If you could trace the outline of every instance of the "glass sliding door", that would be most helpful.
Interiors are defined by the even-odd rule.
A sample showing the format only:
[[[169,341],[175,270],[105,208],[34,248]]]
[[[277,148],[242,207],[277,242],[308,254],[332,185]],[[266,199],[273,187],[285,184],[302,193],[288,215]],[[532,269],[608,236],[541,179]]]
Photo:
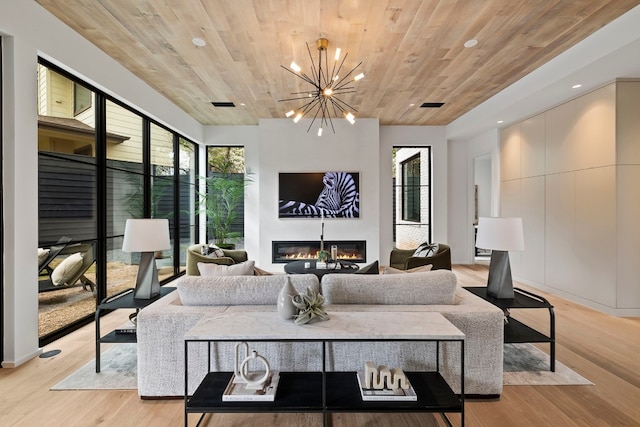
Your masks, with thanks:
[[[38,147],[39,247],[38,251],[39,263],[38,291],[39,307],[39,337],[46,337],[67,326],[93,315],[95,311],[96,257],[97,226],[96,189],[97,182],[95,116],[93,105],[95,94],[87,88],[44,66],[38,65],[38,80],[40,89],[38,101]],[[83,108],[77,108],[76,92],[82,92]]]
[[[171,248],[157,253],[155,261],[158,269],[158,274],[161,281],[175,274],[174,261],[174,255],[176,223],[180,216],[180,212],[174,209],[175,198],[174,135],[175,134],[151,122],[150,127],[151,173],[151,208],[150,217],[167,219],[169,223],[169,232],[171,243]]]
[[[106,278],[106,297],[126,289],[134,287],[137,274],[140,254],[121,251],[125,225],[127,218],[143,218],[145,214],[145,201],[143,119],[141,115],[107,99],[105,108],[107,141],[106,148],[106,174],[107,178],[106,201],[106,245],[107,249]]]

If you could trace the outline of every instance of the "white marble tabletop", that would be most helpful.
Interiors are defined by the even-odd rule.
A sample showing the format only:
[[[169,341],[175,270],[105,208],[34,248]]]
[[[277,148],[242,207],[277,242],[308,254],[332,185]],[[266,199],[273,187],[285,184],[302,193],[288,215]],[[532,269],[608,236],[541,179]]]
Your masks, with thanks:
[[[186,333],[185,340],[326,340],[360,340],[364,339],[383,340],[419,340],[423,339],[446,340],[457,340],[464,339],[465,335],[438,312],[329,312],[329,320],[297,325],[291,320],[282,320],[276,311],[271,312],[230,312],[215,314],[205,317]]]

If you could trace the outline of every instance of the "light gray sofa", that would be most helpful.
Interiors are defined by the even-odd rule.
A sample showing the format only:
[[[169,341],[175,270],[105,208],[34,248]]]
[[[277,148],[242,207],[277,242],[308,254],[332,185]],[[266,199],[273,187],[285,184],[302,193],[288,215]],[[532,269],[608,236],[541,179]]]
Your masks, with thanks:
[[[387,275],[324,275],[321,287],[315,275],[289,275],[297,292],[302,292],[309,286],[321,289],[326,299],[325,309],[328,313],[340,311],[438,311],[466,335],[465,352],[465,394],[469,396],[498,397],[502,392],[503,314],[500,309],[457,286],[455,273],[440,270],[430,272]],[[143,309],[138,316],[138,392],[143,399],[184,395],[184,334],[203,317],[222,312],[275,311],[277,297],[287,275],[221,277],[184,276],[177,281],[178,290]],[[433,370],[435,366],[435,343],[404,343],[390,346],[383,343],[336,343],[329,345],[328,370],[344,371],[361,369],[365,360],[409,370]],[[317,343],[260,343],[249,345],[267,358],[273,369],[287,370],[316,371],[321,369],[321,350]],[[458,343],[442,343],[440,350],[440,371],[455,391],[459,393],[460,356]],[[207,348],[205,342],[189,346],[189,391],[193,392],[207,371]],[[217,343],[212,350],[212,370],[233,371],[234,347],[233,343]]]

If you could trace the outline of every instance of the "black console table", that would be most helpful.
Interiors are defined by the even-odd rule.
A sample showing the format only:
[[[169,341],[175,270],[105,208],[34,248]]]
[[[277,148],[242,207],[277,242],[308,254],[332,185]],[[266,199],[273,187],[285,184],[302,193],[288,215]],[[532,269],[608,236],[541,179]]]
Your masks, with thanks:
[[[185,336],[185,390],[184,395],[185,411],[184,426],[189,426],[188,414],[201,414],[197,425],[200,426],[206,413],[261,412],[319,412],[323,414],[323,427],[331,424],[329,414],[343,412],[428,412],[441,413],[445,424],[454,427],[447,413],[460,413],[460,427],[465,425],[464,403],[465,335],[439,313],[431,312],[332,312],[328,321],[299,326],[283,320],[274,312],[230,312],[202,318]],[[435,371],[423,372],[405,372],[417,395],[417,401],[363,401],[355,372],[335,372],[328,370],[329,344],[335,342],[384,342],[391,346],[397,346],[407,342],[432,342],[436,344]],[[320,366],[318,371],[282,372],[274,401],[244,401],[226,402],[222,400],[223,392],[234,373],[213,371],[214,343],[244,341],[252,344],[268,342],[317,343]],[[460,394],[455,394],[440,372],[441,366],[441,342],[459,343]],[[207,343],[207,362],[211,372],[206,374],[193,394],[189,395],[189,374],[190,346]]]
[[[136,312],[175,290],[175,287],[168,287],[160,286],[160,295],[150,299],[138,299],[134,298],[133,288],[127,289],[106,298],[97,306],[95,316],[96,339],[95,343],[96,347],[96,373],[99,373],[101,368],[100,363],[100,347],[101,343],[137,343],[137,333],[116,333],[115,330],[101,337],[100,326],[100,315],[102,310],[131,309],[136,309]]]
[[[463,288],[502,309],[505,313],[506,319],[504,327],[504,343],[550,343],[550,371],[555,372],[555,318],[554,307],[544,298],[540,296],[519,288],[514,288],[514,299],[499,299],[486,295],[486,287],[465,287]],[[549,312],[549,336],[542,333],[511,317],[511,311],[517,309],[547,309]]]

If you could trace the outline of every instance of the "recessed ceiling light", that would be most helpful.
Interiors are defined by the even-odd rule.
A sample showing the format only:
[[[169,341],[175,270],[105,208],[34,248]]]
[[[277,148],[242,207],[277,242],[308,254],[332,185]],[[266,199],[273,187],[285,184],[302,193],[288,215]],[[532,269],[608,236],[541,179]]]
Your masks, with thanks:
[[[501,120],[498,120],[497,123],[499,124],[501,124],[505,121]]]
[[[416,104],[412,103],[408,105],[411,107],[414,107],[415,105]]]
[[[478,44],[478,40],[474,39],[469,39],[471,40],[467,40],[464,44],[465,49],[466,48],[470,48],[475,46]]]
[[[192,39],[192,43],[197,47],[203,47],[206,45],[206,41],[200,38],[196,37]]]
[[[582,87],[582,84],[576,84],[571,87],[574,89],[576,89]]]
[[[244,106],[247,104],[244,103],[240,103],[240,106]]]

